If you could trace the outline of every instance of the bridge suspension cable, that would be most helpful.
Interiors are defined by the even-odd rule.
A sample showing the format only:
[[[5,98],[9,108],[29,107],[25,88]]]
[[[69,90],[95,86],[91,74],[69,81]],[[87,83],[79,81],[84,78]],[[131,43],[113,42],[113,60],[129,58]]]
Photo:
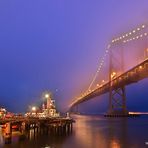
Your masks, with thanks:
[[[77,101],[81,99],[87,95],[92,92],[91,89],[94,84],[94,83],[104,64],[105,60],[105,59],[107,55],[111,49],[111,47],[112,47],[117,44],[124,44],[128,42],[135,41],[133,40],[138,40],[144,37],[148,36],[148,32],[146,31],[145,31],[148,26],[147,27],[147,23],[146,25],[142,24],[143,25],[140,25],[136,28],[132,30],[131,30],[128,32],[121,35],[120,36],[113,39],[111,41],[107,46],[105,50],[105,52],[102,58],[101,59],[100,63],[99,63],[96,71],[88,88],[84,94],[83,94],[75,100],[73,102],[71,105],[75,104]],[[145,32],[142,32],[143,31]],[[141,32],[143,33],[140,33]]]
[[[111,46],[111,45],[110,43],[107,47],[107,49],[105,51],[104,57],[103,55],[100,65],[99,63],[99,67],[98,67],[96,72],[88,88],[88,91],[90,91],[90,90],[98,75],[104,63],[105,58],[107,54],[108,53]]]
[[[109,50],[113,44],[121,42],[121,43],[125,43],[131,41],[139,39],[148,35],[148,33],[146,32],[142,33],[138,35],[136,34],[138,33],[147,27],[147,26],[143,24],[144,25],[139,26],[136,28],[116,38],[112,40],[110,44],[108,45],[104,55],[102,58],[101,62],[100,62],[96,72],[95,73],[95,74],[89,86],[87,91],[90,91],[92,86],[94,83],[100,71],[101,70],[104,63],[105,58],[107,54],[109,51]],[[133,35],[137,35],[133,37],[132,37]]]

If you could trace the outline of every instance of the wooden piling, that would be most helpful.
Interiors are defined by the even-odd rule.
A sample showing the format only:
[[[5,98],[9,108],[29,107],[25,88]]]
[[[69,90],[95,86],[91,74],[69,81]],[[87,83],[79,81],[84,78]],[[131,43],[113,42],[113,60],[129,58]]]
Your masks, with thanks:
[[[11,123],[9,122],[7,123],[6,124],[6,128],[4,137],[5,139],[5,144],[10,144],[11,143],[12,131]]]

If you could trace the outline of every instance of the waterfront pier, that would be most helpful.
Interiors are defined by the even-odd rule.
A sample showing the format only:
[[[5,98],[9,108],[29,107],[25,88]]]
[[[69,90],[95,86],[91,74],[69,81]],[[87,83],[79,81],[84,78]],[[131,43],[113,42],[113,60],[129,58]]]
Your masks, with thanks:
[[[20,132],[20,140],[25,138],[27,134],[30,130],[33,130],[34,135],[41,134],[50,134],[53,136],[59,136],[66,135],[72,132],[72,125],[75,121],[73,119],[69,118],[58,117],[60,118],[47,118],[43,119],[35,118],[30,118],[10,119],[0,120],[0,125],[2,125],[4,129],[4,136],[5,142],[6,144],[11,143],[11,139],[14,126],[16,128],[14,129]]]

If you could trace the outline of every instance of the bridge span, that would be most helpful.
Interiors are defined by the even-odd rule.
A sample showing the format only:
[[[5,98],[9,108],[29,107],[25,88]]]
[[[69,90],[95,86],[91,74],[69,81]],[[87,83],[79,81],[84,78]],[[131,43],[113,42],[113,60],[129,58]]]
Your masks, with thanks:
[[[115,38],[108,44],[104,54],[99,64],[96,72],[87,90],[78,98],[73,101],[70,105],[70,109],[72,109],[76,107],[81,103],[106,93],[109,93],[109,108],[107,114],[108,115],[128,115],[128,112],[126,106],[126,94],[125,87],[130,84],[135,83],[148,77],[148,26],[147,24],[145,25],[141,25],[134,29]],[[95,80],[98,84],[94,86]],[[134,63],[131,66],[130,63]],[[99,81],[102,80],[101,82]]]
[[[121,86],[129,85],[133,83],[137,83],[139,81],[143,79],[148,78],[148,58],[146,59],[142,62],[131,69],[127,71],[119,76],[114,78],[114,79],[108,82],[94,90],[93,90],[88,94],[87,94],[83,97],[78,99],[71,103],[70,108],[71,108],[81,103],[94,98],[94,97],[99,96],[106,93],[110,91],[110,87],[112,87],[113,90],[118,90],[116,89],[123,87]]]

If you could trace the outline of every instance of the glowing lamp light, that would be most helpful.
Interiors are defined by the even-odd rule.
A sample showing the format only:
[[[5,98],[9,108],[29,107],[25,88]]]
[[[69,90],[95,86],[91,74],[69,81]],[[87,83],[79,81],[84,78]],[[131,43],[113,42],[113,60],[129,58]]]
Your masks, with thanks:
[[[1,109],[3,110],[1,111],[6,112],[6,109],[4,108]]]
[[[111,77],[112,78],[116,76],[116,72],[112,72]]]
[[[142,69],[142,66],[139,66],[139,69]]]
[[[114,40],[112,40],[112,43],[114,43]]]
[[[129,32],[129,36],[130,35],[133,33]]]
[[[116,75],[116,72],[113,72],[113,75]]]
[[[138,32],[140,29],[141,28],[137,28]]]
[[[32,108],[32,111],[36,111],[36,107],[34,105]]]
[[[45,94],[45,98],[49,98],[50,95],[49,94]]]
[[[145,25],[142,25],[142,28],[145,28]]]

